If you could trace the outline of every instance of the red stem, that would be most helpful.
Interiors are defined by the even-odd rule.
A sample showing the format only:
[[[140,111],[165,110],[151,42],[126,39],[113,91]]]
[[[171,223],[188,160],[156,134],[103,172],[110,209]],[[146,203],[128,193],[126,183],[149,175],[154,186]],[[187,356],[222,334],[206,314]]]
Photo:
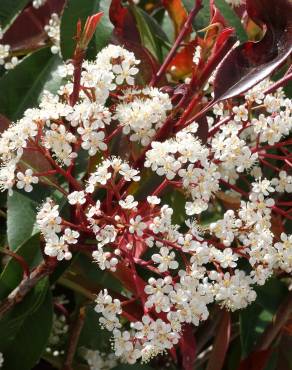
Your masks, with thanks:
[[[185,22],[183,27],[180,32],[175,42],[166,58],[160,68],[156,74],[152,79],[150,83],[150,86],[155,86],[160,80],[166,71],[171,61],[174,57],[178,48],[183,40],[186,36],[189,31],[192,22],[195,17],[202,7],[202,0],[196,0],[196,4],[195,5],[190,12]]]
[[[24,258],[21,256],[8,249],[0,248],[0,253],[6,254],[7,255],[15,259],[18,264],[20,265],[23,271],[23,278],[29,278],[30,274],[30,270],[28,265]]]

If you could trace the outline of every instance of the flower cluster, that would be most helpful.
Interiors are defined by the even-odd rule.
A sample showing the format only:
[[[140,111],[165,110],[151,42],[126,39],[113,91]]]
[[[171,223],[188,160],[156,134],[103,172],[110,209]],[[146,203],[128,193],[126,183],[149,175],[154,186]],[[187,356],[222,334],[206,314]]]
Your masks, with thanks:
[[[112,343],[115,355],[125,362],[133,363],[140,359],[144,362],[170,349],[179,342],[186,326],[190,324],[197,326],[209,317],[209,304],[215,304],[232,311],[244,308],[256,299],[255,286],[264,284],[271,275],[278,271],[292,273],[292,236],[287,234],[284,226],[280,233],[273,232],[274,215],[290,217],[285,207],[292,204],[284,200],[285,194],[292,192],[291,153],[287,147],[292,142],[284,138],[292,131],[291,103],[280,88],[272,93],[264,93],[272,82],[264,81],[246,93],[237,104],[222,102],[216,105],[207,118],[209,126],[208,137],[204,142],[200,139],[199,123],[193,122],[169,133],[163,140],[158,136],[169,116],[175,115],[172,97],[157,87],[136,87],[139,62],[133,53],[119,46],[109,45],[99,53],[94,61],[82,63],[80,91],[76,104],[71,103],[74,90],[74,65],[68,62],[57,70],[64,82],[56,95],[45,91],[38,108],[28,109],[22,118],[2,133],[0,139],[0,187],[11,194],[15,187],[29,193],[41,183],[51,186],[65,198],[61,204],[54,195],[45,200],[38,210],[36,223],[43,237],[45,255],[55,257],[58,261],[71,259],[75,250],[90,253],[97,268],[109,271],[121,280],[124,289],[119,295],[104,289],[97,294],[95,310],[100,314],[100,325],[112,333]],[[106,358],[99,352],[88,351],[87,360],[90,368],[106,368],[117,361],[114,357]],[[176,221],[177,204],[166,201],[164,194],[169,189],[175,189],[184,199],[183,223]],[[46,164],[45,172],[25,165],[30,162],[24,160],[32,152],[37,152]],[[88,165],[83,165],[81,176],[76,174],[76,169],[85,156]],[[201,49],[196,48],[194,64],[199,66]],[[203,221],[207,213],[215,214],[211,221]],[[212,81],[206,89],[207,96],[212,93]],[[136,307],[137,317],[126,307]],[[277,147],[282,154],[270,152]],[[148,273],[146,279],[141,271]]]
[[[52,356],[57,357],[64,354],[64,350],[62,348],[61,350],[62,346],[65,337],[68,332],[69,328],[66,317],[62,314],[58,316],[55,312],[53,315],[53,319],[51,333],[47,343],[48,345],[46,348],[46,352],[50,354],[52,354]]]
[[[32,5],[35,9],[37,9],[44,5],[45,4],[47,0],[33,0]]]
[[[76,244],[79,236],[79,232],[68,227],[62,228],[62,220],[59,214],[59,206],[54,204],[54,203],[51,199],[47,199],[40,209],[37,215],[37,224],[44,237],[46,243],[44,251],[48,256],[56,257],[58,261],[64,259],[68,260],[72,258],[72,254],[69,250],[69,245]]]
[[[118,361],[117,357],[113,354],[110,354],[104,353],[98,350],[86,350],[85,356],[84,356],[89,366],[90,370],[110,370],[114,368],[118,365]]]
[[[18,59],[16,56],[12,56],[10,59],[10,54],[11,48],[9,44],[4,44],[0,43],[0,66],[5,66],[3,67],[7,70],[12,69],[18,64]],[[0,25],[0,41],[3,37],[3,31]]]
[[[54,54],[58,54],[60,51],[60,19],[57,13],[52,13],[49,22],[44,28],[44,30],[47,34],[53,45],[51,47],[51,52]],[[32,5],[37,8],[43,5],[44,5],[45,1],[43,0],[39,0],[36,7],[36,3]]]

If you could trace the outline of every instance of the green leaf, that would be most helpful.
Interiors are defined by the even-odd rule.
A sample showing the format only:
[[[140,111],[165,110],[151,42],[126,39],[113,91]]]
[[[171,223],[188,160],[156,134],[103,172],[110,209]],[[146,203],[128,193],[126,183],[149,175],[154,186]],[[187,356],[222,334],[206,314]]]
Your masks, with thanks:
[[[60,278],[59,283],[75,291],[88,298],[92,298],[92,296],[99,292],[103,288],[107,288],[115,292],[121,292],[122,286],[120,282],[111,274],[109,272],[100,270],[97,265],[93,262],[91,258],[83,254],[79,254],[74,260],[70,266]]]
[[[68,0],[61,20],[61,51],[64,60],[71,59],[75,48],[75,42],[74,38],[76,34],[76,26],[79,18],[84,26],[87,17],[95,14],[100,11],[104,11],[103,17],[98,25],[93,39],[89,46],[88,53],[90,57],[94,57],[98,51],[108,44],[108,42],[112,33],[113,27],[109,19],[108,13],[110,4],[110,1],[104,0]]]
[[[10,344],[14,339],[16,337],[17,333],[27,316],[32,315],[40,306],[43,302],[45,298],[49,284],[47,277],[38,282],[34,288],[25,296],[23,300],[13,307],[0,321],[0,331],[5,332],[6,336],[4,337],[0,337],[0,352],[4,351],[9,348]]]
[[[3,30],[6,31],[6,30],[19,13],[30,1],[31,0],[1,0],[0,3],[0,24]]]
[[[100,314],[96,313],[92,307],[88,307],[86,310],[86,318],[79,338],[78,347],[84,347],[89,348],[94,350],[98,350],[105,351],[110,350],[109,345],[110,343],[111,333],[106,330],[102,330],[99,324],[99,320]],[[100,339],[102,336],[102,340]]]
[[[14,190],[13,195],[8,196],[7,205],[7,231],[8,241],[9,247],[14,251],[32,235],[34,225],[36,217],[36,210],[37,204],[29,198],[21,193]]]
[[[238,39],[242,42],[247,41],[247,35],[241,23],[241,20],[229,4],[224,0],[215,0],[215,5],[219,10],[229,25],[235,28]],[[203,0],[203,7],[198,14],[195,19],[194,23],[196,30],[201,29],[205,27],[209,24],[210,20],[210,15],[209,0]],[[190,12],[194,5],[194,1],[190,0],[182,0],[184,6],[187,11]]]
[[[172,218],[173,223],[179,225],[184,224],[185,218],[185,207],[186,199],[182,192],[181,192],[177,190],[174,190],[165,194],[162,198],[162,200],[163,204],[167,204],[168,205],[174,210]]]
[[[96,54],[104,47],[107,46],[111,37],[114,27],[109,18],[109,9],[112,1],[104,0],[99,0],[99,11],[103,11],[104,14],[98,24],[92,41],[89,45],[89,50],[88,48],[87,56],[91,59],[95,58]]]
[[[16,120],[20,118],[25,110],[30,107],[36,106],[38,97],[42,91],[45,84],[56,64],[59,60],[59,56],[51,54],[50,48],[44,48],[28,56],[12,70],[6,73],[0,80],[0,91],[2,92],[0,95],[0,113],[4,115],[12,120]]]
[[[47,289],[47,293],[43,302],[33,314],[26,317],[12,342],[9,347],[4,353],[5,362],[4,363],[3,370],[14,370],[18,369],[25,370],[30,370],[39,360],[44,351],[51,331],[52,325],[53,310],[51,292]]]
[[[259,336],[255,329],[259,321],[259,316],[262,311],[261,307],[255,303],[240,312],[240,333],[242,349],[242,354],[245,358],[251,351],[256,341]]]
[[[255,289],[257,293],[257,302],[265,309],[269,311],[273,314],[276,312],[278,307],[285,297],[288,292],[287,287],[284,283],[279,280],[275,278],[270,278],[264,286],[260,286]]]
[[[266,328],[272,321],[275,314],[278,308],[288,292],[287,287],[276,278],[271,278],[265,285],[256,288],[257,296],[256,302],[244,310],[240,312],[240,332],[243,356],[246,357],[252,350],[257,341]]]
[[[223,16],[230,25],[235,28],[238,39],[242,42],[244,42],[248,40],[247,35],[241,23],[240,19],[234,11],[229,4],[227,4],[225,0],[215,0],[215,4],[218,8]]]
[[[15,259],[11,259],[5,267],[0,276],[0,300],[7,296],[19,283],[22,279],[23,275],[23,271],[21,267]],[[30,267],[36,266],[42,259],[41,250],[40,252],[39,234],[35,234],[37,235],[32,236],[28,241],[23,244],[15,251],[18,255],[22,256]]]
[[[210,11],[209,0],[204,0],[202,1],[203,7],[199,12],[192,23],[195,30],[203,29],[204,28],[208,25],[209,25],[210,19]],[[192,0],[182,0],[183,5],[187,12],[189,13],[192,9],[194,6],[194,1]]]
[[[159,39],[165,42],[168,42],[167,37],[164,32],[156,21],[152,18],[144,11],[140,8],[132,4],[130,8],[135,18],[139,32],[142,44],[147,49],[161,62],[163,56],[162,52],[161,41],[159,44]]]

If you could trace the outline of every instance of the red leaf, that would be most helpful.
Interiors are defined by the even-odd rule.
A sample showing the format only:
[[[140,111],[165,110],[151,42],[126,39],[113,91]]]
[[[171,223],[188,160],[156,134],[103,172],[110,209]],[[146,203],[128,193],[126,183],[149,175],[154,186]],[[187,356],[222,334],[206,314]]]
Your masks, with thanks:
[[[195,48],[195,47],[197,43],[196,41],[192,41],[179,50],[170,63],[168,69],[172,76],[178,80],[183,80],[183,79],[191,74],[193,67],[193,56]]]
[[[43,6],[38,9],[33,8],[32,4],[24,9],[6,32],[1,42],[11,46],[12,51],[20,51],[30,49],[35,49],[41,47],[48,38],[47,34],[44,31],[44,26],[48,24],[52,13],[60,13],[64,7],[65,0],[48,0]]]
[[[85,49],[91,40],[96,29],[97,25],[99,22],[104,13],[103,12],[99,12],[92,16],[89,16],[86,21],[84,28],[83,34],[82,34],[80,42],[83,46],[84,50]]]
[[[211,19],[210,24],[220,23],[223,27],[227,27],[227,26],[226,22],[224,18],[218,9],[215,5],[215,4],[214,0],[210,0],[210,15]]]
[[[166,9],[169,14],[169,15],[173,22],[175,30],[175,33],[176,37],[177,37],[187,18],[187,13],[183,5],[181,0],[162,0],[162,4]]]
[[[124,40],[133,42],[140,43],[140,38],[138,30],[133,16],[127,8],[123,7],[120,0],[112,0],[109,10],[109,17],[111,21],[115,27],[114,34],[119,41]]]
[[[3,115],[1,113],[0,115],[0,133],[1,133],[7,129],[11,123],[11,121]]]
[[[131,292],[141,297],[141,296],[145,296],[144,289],[146,285],[146,284],[143,279],[138,276],[136,272],[135,272],[124,264],[118,264],[117,268],[115,272],[111,272],[113,276],[115,276],[117,279],[121,281],[124,287]]]
[[[152,80],[152,76],[156,74],[160,66],[157,61],[149,51],[143,46],[139,43],[130,41],[120,38],[119,43],[124,46],[127,50],[132,51],[137,59],[141,60],[141,63],[139,65],[138,84],[139,82],[140,84],[139,77],[142,79],[141,83],[146,85]],[[161,83],[166,83],[166,79],[162,79]]]
[[[267,28],[265,35],[261,41],[257,42],[246,42],[231,51],[223,61],[216,74],[214,85],[215,101],[226,99],[236,96],[246,91],[268,76],[278,67],[282,64],[292,51],[292,45],[291,41],[292,37],[292,3],[288,0],[279,0],[275,1],[267,0],[247,0],[247,11],[250,17],[259,25],[265,25]]]
[[[263,370],[267,364],[267,362],[269,358],[271,353],[271,349],[267,349],[269,350],[265,350],[251,353],[248,357],[241,362],[238,370]]]
[[[183,330],[183,334],[180,340],[179,344],[181,352],[183,369],[186,370],[193,370],[196,357],[196,343],[192,325],[191,324],[187,324]]]
[[[208,363],[207,370],[221,370],[223,367],[226,355],[228,350],[230,338],[231,328],[231,317],[229,311],[223,311],[221,321],[217,333],[211,354],[211,356]]]

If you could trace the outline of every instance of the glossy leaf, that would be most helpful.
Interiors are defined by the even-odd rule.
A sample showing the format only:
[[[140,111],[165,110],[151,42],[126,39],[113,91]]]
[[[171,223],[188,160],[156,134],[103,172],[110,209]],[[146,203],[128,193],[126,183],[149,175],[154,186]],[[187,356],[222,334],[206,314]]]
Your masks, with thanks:
[[[262,370],[266,369],[266,365],[268,364],[269,358],[271,354],[271,349],[267,349],[269,350],[260,351],[252,353],[249,357],[241,362],[238,368],[238,370]]]
[[[227,311],[223,311],[221,321],[219,325],[218,331],[217,331],[210,358],[206,370],[221,370],[223,367],[225,359],[228,349],[230,340],[231,328],[231,314]]]
[[[4,116],[0,114],[0,133],[1,133],[7,129],[11,123],[11,121]]]
[[[114,36],[120,41],[126,40],[129,42],[140,43],[140,36],[136,24],[134,17],[127,7],[124,7],[121,0],[112,0],[109,11],[109,15],[110,19],[114,26]]]
[[[196,357],[196,343],[193,328],[191,324],[187,324],[189,325],[185,325],[179,345],[180,345],[180,348],[182,357],[182,361],[183,369],[186,370],[193,370]]]
[[[0,300],[6,296],[19,284],[22,279],[23,275],[23,271],[21,267],[14,259],[10,259],[9,263],[5,267],[0,276]],[[36,266],[42,259],[40,247],[40,239],[39,234],[35,234],[23,244],[15,251],[18,255],[22,256],[30,268],[31,267]]]
[[[232,50],[223,61],[216,73],[214,85],[215,101],[226,99],[236,96],[246,91],[268,76],[278,67],[279,67],[292,51],[292,45],[291,41],[292,33],[292,20],[290,15],[292,12],[292,3],[288,0],[280,0],[276,1],[264,0],[247,0],[247,10],[250,16],[257,24],[261,25],[265,24],[267,28],[265,35],[261,41],[257,42],[248,42],[241,45]]]
[[[193,62],[193,57],[196,44],[196,42],[192,42],[188,43],[182,48],[178,51],[172,60],[168,68],[169,73],[171,73],[172,77],[178,80],[183,80],[191,74],[193,67],[194,63]]]
[[[210,18],[210,0],[202,0],[202,5],[203,7],[197,15],[193,22],[193,26],[195,30],[199,30],[204,28],[209,24]],[[187,11],[189,13],[193,7],[194,5],[194,1],[192,0],[182,0],[184,7]]]
[[[255,345],[256,341],[260,334],[256,332],[256,328],[259,323],[259,316],[263,310],[258,304],[253,304],[249,307],[240,312],[240,334],[242,349],[242,357],[246,357],[253,347]]]
[[[103,11],[103,15],[101,19],[96,28],[96,32],[95,32],[93,40],[90,45],[91,48],[89,49],[88,53],[90,53],[90,57],[95,57],[98,51],[99,51],[108,44],[111,38],[113,31],[114,27],[109,18],[109,15],[110,1],[106,0],[100,0],[99,5],[99,11]]]
[[[51,54],[50,48],[44,48],[28,56],[12,70],[5,74],[0,80],[0,90],[6,92],[0,94],[0,113],[13,120],[19,119],[27,108],[36,106],[38,98],[48,78],[50,78],[52,72],[60,57]]]
[[[67,0],[61,21],[61,52],[64,60],[72,58],[76,43],[75,39],[76,33],[76,25],[79,18],[84,26],[87,16],[92,16],[100,11],[104,11],[104,14],[98,26],[97,26],[93,41],[90,43],[88,52],[92,58],[102,47],[106,46],[111,36],[112,30],[112,26],[109,20],[108,13],[109,3],[105,0]]]
[[[61,11],[64,5],[65,0],[47,0],[44,5],[37,9],[30,4],[19,14],[13,23],[5,33],[1,42],[5,44],[9,44],[13,53],[19,55],[26,54],[49,43],[49,39],[47,34],[44,29],[45,25],[49,24],[52,13],[60,14]],[[11,1],[12,4],[15,1]]]
[[[14,369],[28,370],[32,369],[34,365],[36,365],[46,347],[49,336],[51,331],[52,325],[53,310],[51,293],[48,289],[46,296],[43,302],[33,314],[26,317],[17,333],[15,338],[10,345],[8,349],[4,352],[5,360],[3,370],[16,370]]]
[[[32,200],[18,191],[14,191],[13,195],[8,197],[7,205],[8,209],[7,214],[7,234],[9,247],[13,250],[16,250],[19,246],[25,242],[31,237],[33,230],[36,217],[36,213],[37,203]]]
[[[65,273],[62,277],[62,284],[69,286],[70,285],[73,289],[76,288],[76,291],[78,291],[85,296],[90,297],[99,292],[102,286],[116,292],[121,292],[122,287],[118,280],[114,278],[111,274],[105,271],[98,269],[96,265],[86,255],[80,254],[75,258],[73,262]]]
[[[230,5],[224,0],[215,0],[215,5],[216,5],[223,16],[227,23],[235,29],[237,37],[240,41],[241,42],[247,41],[247,36],[245,31],[242,25],[241,20],[237,15]]]
[[[79,339],[78,346],[80,347],[85,346],[83,347],[88,347],[95,350],[104,350],[105,345],[110,339],[111,333],[105,330],[102,330],[99,323],[99,319],[100,315],[91,307],[87,307],[86,312],[85,320]],[[103,340],[100,339],[102,335]]]
[[[137,6],[131,6],[131,11],[133,12],[140,35],[142,45],[150,51],[158,60],[162,61],[162,55],[161,44],[159,44],[157,36],[157,27],[159,30],[159,25],[155,23],[155,22],[152,18],[148,16],[149,15]],[[160,34],[164,35],[162,29]],[[156,25],[156,31],[154,28]]]
[[[184,24],[187,18],[187,13],[182,1],[183,0],[163,0],[162,3],[163,5],[167,10],[172,21],[174,25],[175,32],[176,38]]]
[[[5,30],[13,20],[24,7],[28,4],[30,0],[12,0],[14,1],[8,0],[1,0],[0,5],[0,21],[1,27]]]
[[[26,295],[24,299],[12,308],[9,312],[4,315],[0,321],[0,328],[1,332],[5,332],[6,337],[0,336],[0,351],[4,352],[9,349],[15,338],[17,334],[27,317],[33,315],[35,311],[37,311],[42,304],[46,296],[48,288],[48,279],[43,279],[37,283],[35,287]]]
[[[256,288],[257,295],[257,299],[255,303],[240,312],[240,333],[242,348],[242,353],[243,357],[247,357],[252,351],[254,347],[261,335],[270,323],[273,321],[274,315],[287,293],[287,286],[275,278],[269,280],[265,285]]]

